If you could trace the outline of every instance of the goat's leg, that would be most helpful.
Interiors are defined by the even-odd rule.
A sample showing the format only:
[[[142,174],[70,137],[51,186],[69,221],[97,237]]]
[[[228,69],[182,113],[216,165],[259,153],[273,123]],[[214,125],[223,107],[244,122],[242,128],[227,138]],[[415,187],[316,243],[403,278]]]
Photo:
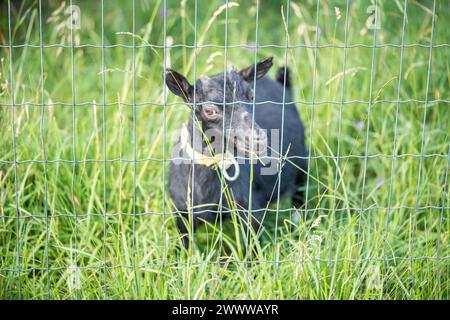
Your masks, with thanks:
[[[305,177],[300,171],[297,175],[295,185],[297,189],[294,193],[292,197],[292,203],[295,208],[298,208],[304,204],[304,190],[300,188],[304,187]]]
[[[190,246],[189,232],[187,226],[189,224],[189,220],[182,216],[179,216],[177,219],[177,227],[181,236],[181,241],[186,250],[188,250]],[[195,224],[192,224],[193,228],[195,227]]]

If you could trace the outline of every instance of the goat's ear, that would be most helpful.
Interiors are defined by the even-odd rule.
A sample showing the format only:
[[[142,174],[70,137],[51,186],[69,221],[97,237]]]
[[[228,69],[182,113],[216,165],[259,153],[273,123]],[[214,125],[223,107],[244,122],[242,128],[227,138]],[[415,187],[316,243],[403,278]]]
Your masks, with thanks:
[[[184,76],[175,71],[171,69],[167,68],[165,72],[165,78],[166,84],[170,91],[176,95],[184,99],[184,101],[189,102],[192,100],[193,92],[193,87],[187,80]]]
[[[270,57],[260,61],[256,64],[254,64],[250,66],[239,71],[239,73],[246,81],[250,82],[254,81],[255,77],[255,71],[256,73],[256,80],[258,80],[262,78],[269,70],[272,67],[273,63],[273,57]]]

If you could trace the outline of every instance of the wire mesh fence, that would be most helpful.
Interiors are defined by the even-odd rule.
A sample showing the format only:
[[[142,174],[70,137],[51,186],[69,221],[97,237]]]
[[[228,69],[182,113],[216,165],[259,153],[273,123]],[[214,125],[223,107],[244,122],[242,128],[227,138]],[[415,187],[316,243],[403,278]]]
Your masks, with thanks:
[[[0,294],[3,298],[352,298],[449,298],[449,207],[450,120],[448,23],[444,16],[450,5],[445,1],[264,1],[134,1],[124,4],[113,1],[82,2],[32,1],[7,1],[1,5],[1,27],[0,188],[1,251]],[[196,120],[196,113],[167,91],[165,69],[177,66],[194,84],[193,105],[206,105],[210,101],[196,102],[196,81],[203,74],[227,74],[234,64],[239,68],[256,63],[266,56],[274,56],[274,64],[289,68],[292,79],[292,102],[286,99],[286,71],[281,101],[226,101],[226,82],[223,88],[223,105],[248,105],[254,115],[260,104],[270,103],[282,109],[280,140],[283,147],[285,108],[295,104],[305,127],[306,156],[292,156],[282,147],[273,159],[282,163],[301,158],[307,161],[302,205],[295,206],[281,195],[282,169],[278,170],[272,205],[264,209],[238,208],[218,207],[217,220],[189,233],[194,246],[184,251],[176,225],[179,211],[168,194],[169,162],[177,160],[170,154],[186,119]],[[251,238],[250,229],[242,230],[236,220],[222,217],[260,212],[265,214],[264,226],[252,249],[242,239]],[[227,184],[221,184],[219,205],[226,201]],[[180,213],[201,215],[208,210],[199,208]],[[195,185],[195,168],[192,164],[191,184]],[[190,201],[196,196],[191,188]]]

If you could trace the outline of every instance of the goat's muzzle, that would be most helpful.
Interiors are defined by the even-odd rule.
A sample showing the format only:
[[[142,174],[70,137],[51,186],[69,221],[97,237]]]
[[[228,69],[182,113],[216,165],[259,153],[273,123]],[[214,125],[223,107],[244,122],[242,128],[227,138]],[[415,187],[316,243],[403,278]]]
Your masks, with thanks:
[[[246,158],[252,155],[259,157],[265,155],[266,155],[268,146],[267,141],[267,135],[265,131],[258,127],[251,130],[241,130],[235,134],[235,147],[239,153],[244,153]]]

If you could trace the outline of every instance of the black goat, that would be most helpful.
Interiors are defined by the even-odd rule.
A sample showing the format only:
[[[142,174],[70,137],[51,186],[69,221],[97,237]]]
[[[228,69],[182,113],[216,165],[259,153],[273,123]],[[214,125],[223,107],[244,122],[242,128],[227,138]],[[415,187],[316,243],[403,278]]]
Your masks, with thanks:
[[[299,205],[298,189],[304,181],[307,164],[304,140],[304,128],[290,94],[290,81],[287,68],[278,69],[276,82],[264,76],[272,66],[272,56],[240,71],[233,70],[225,74],[221,73],[211,77],[202,77],[196,81],[195,89],[182,75],[170,69],[166,70],[165,78],[168,88],[175,94],[183,98],[195,111],[195,120],[191,119],[183,127],[180,141],[173,153],[173,159],[170,166],[169,191],[175,205],[182,216],[187,217],[192,213],[191,220],[194,228],[202,219],[213,223],[218,216],[221,204],[224,219],[229,216],[232,205],[225,196],[220,197],[224,180],[228,185],[228,189],[246,227],[247,215],[244,211],[251,212],[251,224],[254,230],[258,231],[266,207],[277,194],[277,183],[280,169],[281,180],[280,191],[281,195],[294,196],[294,205]],[[177,223],[185,248],[189,247],[186,224],[180,215]],[[251,208],[249,206],[251,161],[243,161],[252,155],[254,159],[259,158],[259,162],[253,164],[254,172],[252,186]],[[284,124],[281,123],[284,102]],[[289,161],[279,160],[285,156],[289,157]],[[241,153],[245,157],[235,157],[236,153]],[[253,98],[255,106],[253,115]]]

